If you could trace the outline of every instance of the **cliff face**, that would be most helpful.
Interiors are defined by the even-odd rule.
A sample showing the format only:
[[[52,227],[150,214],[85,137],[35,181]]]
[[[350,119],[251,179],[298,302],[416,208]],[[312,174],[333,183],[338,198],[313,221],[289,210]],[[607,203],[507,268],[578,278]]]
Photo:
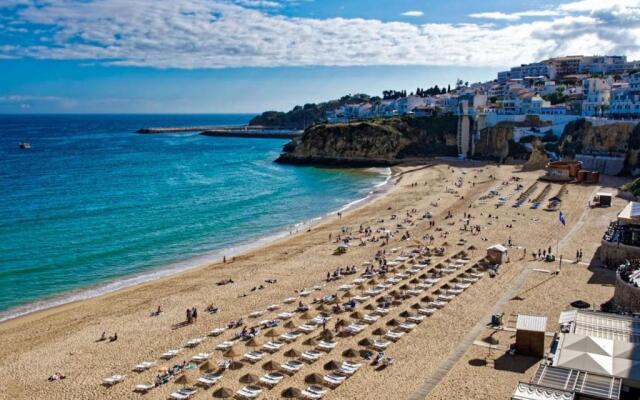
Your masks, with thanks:
[[[523,167],[523,170],[531,171],[532,170],[543,169],[549,161],[547,154],[541,141],[538,140],[532,143],[532,150],[528,160]]]
[[[452,116],[437,116],[439,117],[420,118],[410,117],[375,120],[350,124],[317,125],[307,129],[301,137],[286,145],[277,161],[286,163],[355,166],[393,165],[407,158],[456,154],[455,138],[458,120]]]
[[[622,122],[609,124],[600,126],[594,126],[584,118],[567,124],[560,139],[560,153],[566,156],[573,156],[580,153],[592,151],[625,153],[628,149],[630,141],[635,130],[632,124]]]
[[[513,139],[513,126],[506,124],[498,124],[496,126],[485,128],[480,131],[480,138],[475,149],[475,155],[480,158],[491,159],[501,161],[507,158],[510,153],[510,143]]]
[[[598,152],[622,154],[625,156],[624,173],[635,175],[640,175],[640,127],[627,122],[620,122],[599,126],[594,126],[588,121],[582,119],[567,124],[560,139],[560,154],[571,157],[584,152],[594,151]]]

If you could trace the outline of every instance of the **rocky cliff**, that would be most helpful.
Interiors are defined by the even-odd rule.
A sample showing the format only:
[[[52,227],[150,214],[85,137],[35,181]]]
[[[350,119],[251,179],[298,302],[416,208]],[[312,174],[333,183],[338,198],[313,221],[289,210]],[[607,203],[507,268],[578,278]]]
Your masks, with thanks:
[[[283,153],[276,161],[285,163],[350,166],[380,166],[397,164],[409,158],[436,156],[452,156],[457,154],[456,140],[457,118],[449,115],[422,118],[410,117],[380,119],[348,124],[316,125],[307,129],[301,137],[284,146]]]
[[[480,131],[480,137],[475,149],[475,153],[476,157],[481,158],[502,161],[509,156],[510,143],[513,139],[513,125],[507,124],[498,124],[496,126],[485,128]]]
[[[523,170],[528,171],[543,169],[547,164],[550,161],[546,151],[542,142],[537,140],[532,143],[532,150],[528,160],[523,166]]]
[[[599,153],[619,155],[624,155],[625,159],[624,173],[635,175],[640,175],[640,126],[635,126],[629,122],[617,122],[599,126],[595,126],[584,118],[567,124],[560,139],[559,153],[566,157],[572,157],[578,154],[594,152]]]

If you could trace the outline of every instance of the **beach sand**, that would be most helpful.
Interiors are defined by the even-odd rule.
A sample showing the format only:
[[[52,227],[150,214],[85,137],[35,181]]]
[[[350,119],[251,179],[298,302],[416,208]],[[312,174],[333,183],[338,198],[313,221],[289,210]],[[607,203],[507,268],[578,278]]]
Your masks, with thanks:
[[[558,245],[563,258],[573,260],[576,249],[583,248],[587,264],[595,251],[606,226],[625,203],[616,198],[612,208],[588,210],[587,201],[599,188],[619,185],[619,180],[608,178],[599,186],[570,185],[561,205],[568,225],[561,228],[556,212],[529,209],[528,204],[518,209],[512,208],[515,196],[504,206],[496,210],[496,197],[481,205],[477,199],[515,174],[526,188],[536,181],[541,172],[520,172],[519,166],[438,165],[425,168],[397,168],[393,186],[387,193],[360,207],[326,219],[309,232],[301,232],[239,255],[233,262],[212,264],[130,288],[0,323],[0,394],[16,399],[103,399],[163,399],[182,385],[171,382],[156,388],[143,396],[133,392],[134,385],[152,380],[157,370],[183,361],[200,352],[213,352],[212,361],[221,359],[221,353],[213,350],[217,344],[230,337],[231,331],[215,338],[205,336],[209,330],[243,316],[249,324],[274,317],[278,312],[294,308],[293,304],[254,320],[245,318],[248,314],[295,295],[295,290],[321,286],[303,301],[337,292],[339,286],[353,280],[353,275],[327,284],[323,278],[338,267],[355,265],[359,267],[380,249],[380,243],[351,246],[345,255],[332,255],[341,227],[351,227],[355,233],[361,225],[394,230],[407,211],[416,207],[415,225],[407,227],[415,239],[432,233],[436,247],[448,241],[445,257],[432,257],[435,264],[472,245],[478,249],[469,253],[472,263],[484,257],[486,246],[511,240],[510,261],[495,278],[484,277],[385,351],[396,362],[383,370],[366,364],[336,390],[328,390],[325,399],[385,399],[422,398],[445,399],[465,393],[464,398],[508,398],[518,380],[528,380],[537,363],[528,361],[514,371],[495,369],[493,361],[482,367],[468,361],[487,357],[487,348],[466,344],[470,332],[489,321],[488,316],[498,303],[509,322],[520,312],[548,314],[547,331],[555,330],[558,313],[579,298],[596,306],[613,296],[612,273],[595,266],[567,263],[558,277],[531,271],[535,268],[555,269],[555,265],[520,258],[522,251]],[[330,360],[342,360],[342,352],[348,348],[359,349],[358,342],[382,326],[408,309],[424,295],[435,292],[440,283],[417,298],[409,298],[357,336],[337,338],[337,348],[270,390],[265,390],[260,398],[277,399],[286,387],[306,388],[305,377],[312,373],[326,373],[322,366]],[[194,399],[210,398],[219,386],[235,391],[246,385],[237,380],[246,373],[262,375],[261,365],[266,361],[284,362],[284,352],[291,348],[306,350],[300,339],[274,355],[236,371],[228,371],[211,390],[199,389]],[[182,348],[189,338],[205,337],[200,347],[185,349],[171,361],[158,360],[167,349]],[[481,235],[459,230],[464,211],[473,214],[472,224],[482,225]],[[198,307],[199,317],[197,323],[174,329],[174,325],[183,321],[186,308]],[[110,388],[101,385],[102,379],[115,373],[126,375],[125,381]],[[449,232],[447,239],[418,216],[428,211],[432,212],[437,227]],[[142,374],[131,371],[142,360],[157,360],[158,364]],[[412,241],[400,241],[402,229],[385,249],[406,248]],[[96,341],[103,332],[119,335],[114,343]],[[508,345],[512,333],[498,332],[500,345]],[[68,378],[48,383],[47,376],[60,371]],[[203,310],[211,303],[221,308],[217,314],[209,315]],[[432,378],[448,364],[451,368],[442,380]],[[479,340],[491,333],[484,328],[470,339]],[[201,373],[195,369],[186,373],[193,383]],[[164,311],[159,317],[148,316],[160,304]],[[215,282],[230,278],[236,283],[218,287]],[[518,295],[499,304],[511,288]],[[516,185],[511,181],[500,194],[508,194]],[[459,189],[452,184],[459,177],[465,182]],[[500,358],[503,352],[495,350],[491,357]],[[554,184],[549,197],[561,187]],[[244,345],[237,346],[239,353],[245,353]],[[398,214],[398,220],[391,221],[390,214]],[[265,289],[250,291],[261,283]],[[444,219],[447,212],[454,214],[452,219]],[[461,236],[467,243],[456,245]],[[512,364],[511,359],[496,365]],[[276,278],[274,285],[264,282]],[[545,185],[539,182],[537,192]]]

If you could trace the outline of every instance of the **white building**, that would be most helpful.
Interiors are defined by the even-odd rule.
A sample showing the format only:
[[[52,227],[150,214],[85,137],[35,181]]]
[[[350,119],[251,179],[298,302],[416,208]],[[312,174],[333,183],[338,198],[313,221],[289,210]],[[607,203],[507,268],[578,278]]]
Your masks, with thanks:
[[[605,108],[608,108],[610,100],[611,86],[613,82],[611,79],[595,78],[590,78],[582,80],[582,92],[583,96],[582,107],[582,116],[594,116],[602,113]]]
[[[608,113],[610,117],[617,118],[636,118],[640,117],[640,73],[636,73],[629,76],[627,84],[616,84],[611,91]]]

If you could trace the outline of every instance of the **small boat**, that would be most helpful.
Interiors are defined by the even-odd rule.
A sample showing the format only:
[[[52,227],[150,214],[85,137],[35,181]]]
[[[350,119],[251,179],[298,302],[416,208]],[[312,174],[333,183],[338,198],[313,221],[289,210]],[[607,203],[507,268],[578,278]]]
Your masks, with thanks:
[[[20,143],[19,144],[19,148],[22,149],[30,149],[31,147],[30,143],[29,143],[25,141]]]

